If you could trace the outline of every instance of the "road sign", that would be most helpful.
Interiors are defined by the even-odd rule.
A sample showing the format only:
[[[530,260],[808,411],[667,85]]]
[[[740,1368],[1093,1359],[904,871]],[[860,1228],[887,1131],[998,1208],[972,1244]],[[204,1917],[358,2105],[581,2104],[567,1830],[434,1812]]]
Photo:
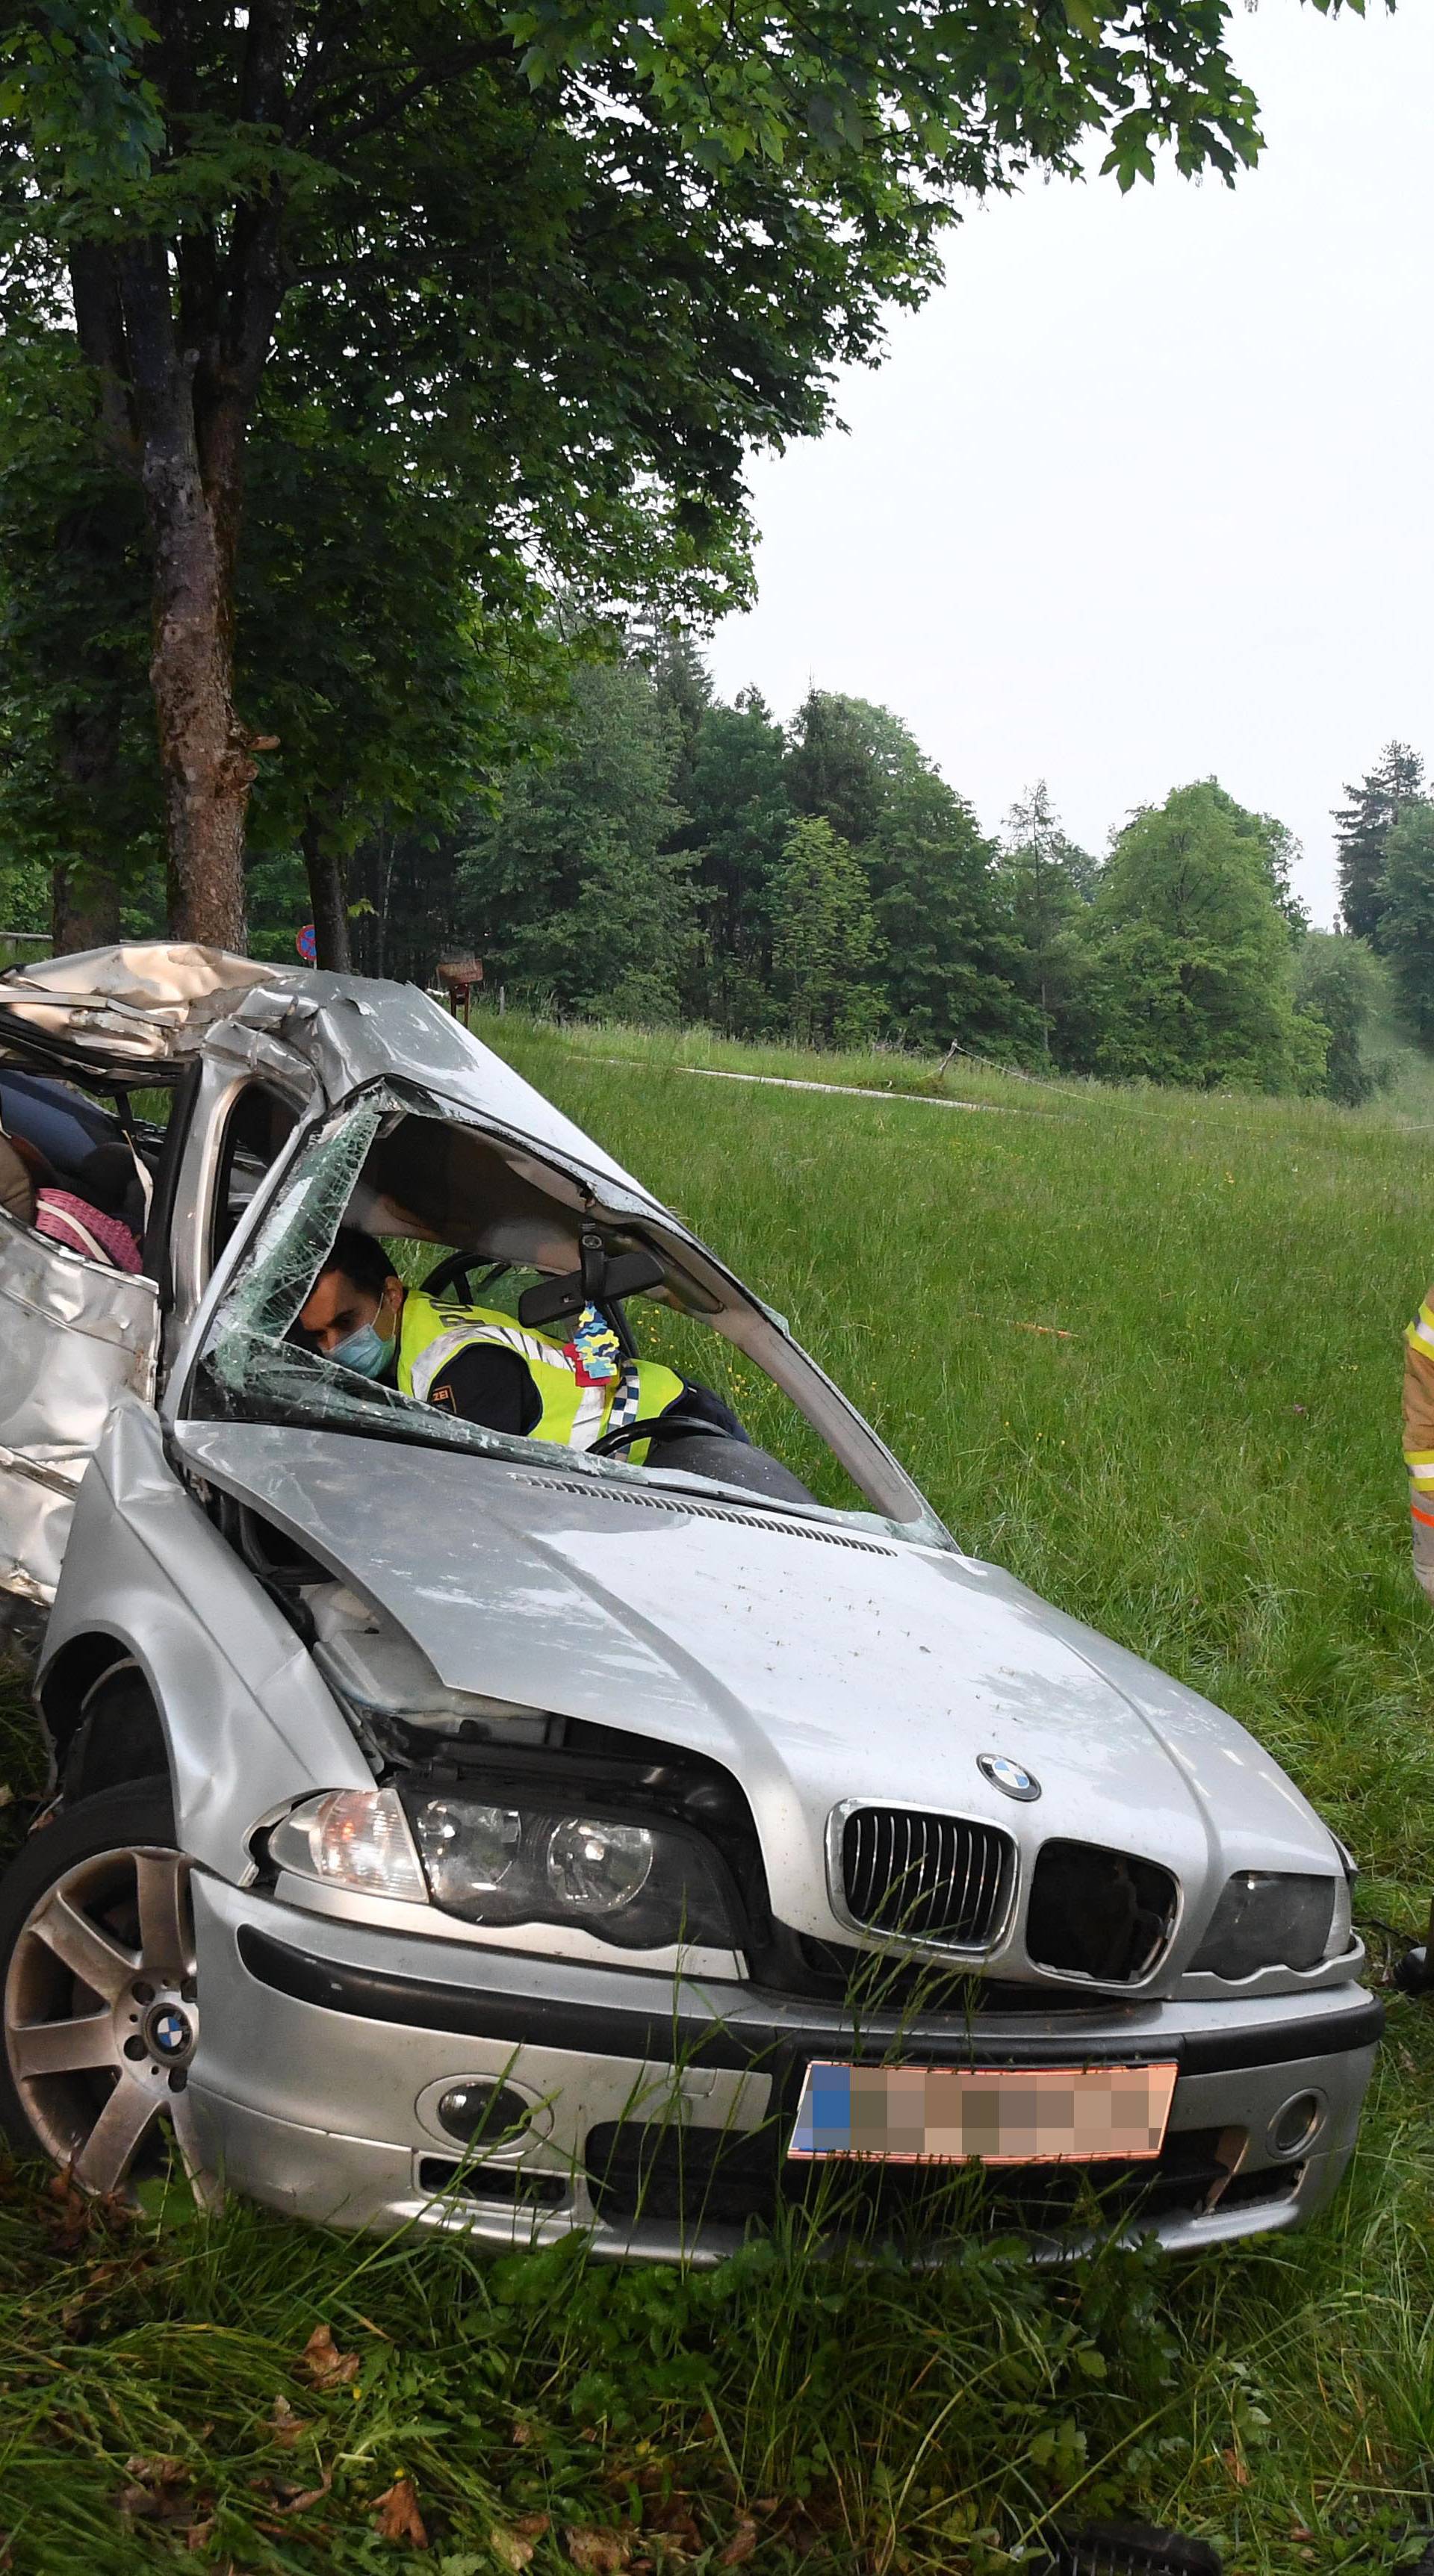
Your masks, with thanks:
[[[311,923],[300,928],[295,937],[295,946],[298,954],[305,963],[314,964],[316,956],[316,937],[315,926]]]

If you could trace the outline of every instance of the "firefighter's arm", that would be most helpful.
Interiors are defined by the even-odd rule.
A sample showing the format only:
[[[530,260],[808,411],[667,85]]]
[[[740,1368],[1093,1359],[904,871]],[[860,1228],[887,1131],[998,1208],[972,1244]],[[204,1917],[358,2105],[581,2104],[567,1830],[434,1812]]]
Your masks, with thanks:
[[[515,1352],[482,1344],[462,1347],[434,1376],[426,1401],[499,1433],[521,1436],[531,1431],[541,1412],[541,1401],[527,1365]]]
[[[1434,1291],[1432,1287],[1405,1335],[1406,1352],[1403,1389],[1404,1457],[1410,1480],[1411,1527],[1414,1569],[1424,1591],[1434,1600]]]

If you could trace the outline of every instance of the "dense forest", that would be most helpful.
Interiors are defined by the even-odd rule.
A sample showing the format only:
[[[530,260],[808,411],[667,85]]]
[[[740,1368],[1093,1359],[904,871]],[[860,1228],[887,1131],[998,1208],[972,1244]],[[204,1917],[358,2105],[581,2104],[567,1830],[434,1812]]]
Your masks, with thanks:
[[[1212,778],[1176,789],[1158,809],[1135,810],[1099,859],[1067,838],[1043,782],[1032,787],[993,839],[887,708],[814,688],[785,728],[753,690],[722,703],[691,640],[680,637],[641,657],[575,666],[566,714],[545,755],[515,766],[492,805],[473,804],[448,831],[376,833],[357,854],[349,893],[354,960],[369,971],[429,979],[442,956],[478,955],[489,994],[570,1015],[708,1023],[733,1036],[967,1049],[1026,1066],[1166,1082],[1316,1093],[1356,1106],[1388,1077],[1365,1034],[1389,975],[1415,1031],[1434,1040],[1434,820],[1416,755],[1393,743],[1337,816],[1345,931],[1314,932],[1289,883],[1298,845],[1278,819],[1244,809]],[[305,902],[303,869],[294,855],[259,866],[253,878],[254,944],[287,954]]]
[[[677,633],[610,660],[572,655],[533,748],[426,822],[380,816],[349,858],[345,903],[351,960],[360,971],[431,983],[441,962],[478,956],[487,997],[570,1016],[710,1024],[730,1036],[965,1050],[1038,1070],[1313,1094],[1358,1106],[1389,1074],[1367,1043],[1370,1016],[1392,997],[1417,1037],[1434,1044],[1434,812],[1418,755],[1395,741],[1336,812],[1343,930],[1316,932],[1290,888],[1297,843],[1277,818],[1245,809],[1212,777],[1176,788],[1159,808],[1136,808],[1099,857],[1074,845],[1038,781],[992,837],[888,708],[814,687],[785,727],[752,689],[724,704],[691,637]],[[297,929],[312,916],[312,856],[259,799],[247,878],[250,947],[260,956],[292,957]],[[40,928],[57,908],[53,868],[40,855],[4,857],[7,780],[0,760],[0,904],[6,928]],[[119,926],[127,937],[166,935],[164,878],[154,837],[149,865],[130,870]]]
[[[1213,777],[1176,788],[1159,808],[1136,808],[1099,858],[1070,841],[1039,781],[992,838],[889,709],[814,688],[785,728],[752,689],[722,702],[691,639],[680,634],[613,661],[577,659],[541,747],[429,826],[379,823],[352,854],[347,885],[348,940],[359,970],[431,983],[441,962],[478,956],[488,997],[571,1016],[709,1024],[732,1036],[966,1050],[1038,1070],[1316,1094],[1357,1106],[1388,1076],[1367,1045],[1368,1020],[1390,988],[1416,1034],[1434,1043],[1434,814],[1417,754],[1393,742],[1336,814],[1344,929],[1315,932],[1290,887],[1297,844],[1277,818],[1244,809]],[[248,873],[250,943],[256,954],[288,958],[311,906],[304,850],[262,844]],[[9,927],[40,926],[54,891],[40,859],[0,861],[0,897]],[[158,864],[131,880],[120,926],[128,936],[164,936],[164,888]]]

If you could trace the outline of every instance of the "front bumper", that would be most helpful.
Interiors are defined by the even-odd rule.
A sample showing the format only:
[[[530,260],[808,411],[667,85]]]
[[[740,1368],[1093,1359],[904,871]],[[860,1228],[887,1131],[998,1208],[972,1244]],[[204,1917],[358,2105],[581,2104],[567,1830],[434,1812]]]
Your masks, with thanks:
[[[716,2261],[785,2204],[826,2232],[876,2223],[931,2245],[968,2225],[1024,2228],[1038,2247],[1065,2250],[1095,2222],[1088,2191],[1098,2174],[1103,2226],[1189,2250],[1302,2223],[1330,2198],[1350,2157],[1383,2009],[1356,1984],[1292,1997],[981,2015],[867,2015],[738,1983],[672,1978],[399,1933],[302,1911],[196,1871],[193,1881],[203,2031],[190,2095],[214,2169],[251,2197],[310,2219],[354,2228],[453,2227],[498,2247],[548,2243],[580,2230],[599,2254]],[[857,2056],[919,2064],[1062,2066],[1177,2060],[1180,2070],[1159,2166],[1010,2168],[978,2185],[951,2169],[833,2164],[792,2168],[782,2157],[807,2063]],[[443,2129],[436,2102],[450,2087],[498,2080],[532,2106],[527,2126],[514,2142],[466,2150]],[[1313,2095],[1318,2123],[1296,2153],[1279,2153],[1271,2136],[1284,2105]]]

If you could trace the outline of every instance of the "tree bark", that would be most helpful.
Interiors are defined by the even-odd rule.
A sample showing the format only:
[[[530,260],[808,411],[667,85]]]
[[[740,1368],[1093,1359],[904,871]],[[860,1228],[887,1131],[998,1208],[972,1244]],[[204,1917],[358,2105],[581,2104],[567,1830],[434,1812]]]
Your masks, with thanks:
[[[351,955],[346,895],[346,869],[335,840],[325,830],[322,815],[312,811],[307,815],[300,839],[307,871],[316,941],[316,963],[320,968],[341,973],[351,972]]]
[[[245,814],[256,767],[232,705],[232,565],[240,493],[221,479],[208,491],[201,469],[193,392],[198,356],[177,346],[166,252],[158,240],[125,243],[117,258],[130,374],[141,441],[141,471],[154,555],[154,634],[150,673],[156,708],[166,821],[170,926],[173,937],[241,951],[245,940],[243,861]]]
[[[96,340],[107,426],[118,435],[128,409],[153,549],[153,644],[150,675],[155,701],[167,837],[170,929],[174,937],[237,950],[245,946],[244,832],[258,741],[239,723],[233,701],[234,573],[239,541],[245,441],[282,294],[279,244],[283,196],[276,182],[237,206],[226,246],[208,229],[179,235],[173,257],[160,237],[126,239],[99,255],[100,273],[84,280],[92,338]],[[293,20],[293,0],[250,0],[238,105],[241,122],[269,128],[284,122],[284,59]],[[153,63],[173,109],[190,113],[187,47],[192,37],[173,8],[157,5],[160,34]]]
[[[245,945],[244,842],[248,797],[256,774],[255,741],[240,724],[233,702],[233,580],[241,505],[245,421],[233,396],[221,404],[204,471],[194,395],[196,357],[176,346],[162,246],[142,243],[121,254],[126,343],[137,428],[134,444],[151,537],[153,630],[150,676],[155,705],[166,831],[169,924],[172,937],[239,951]],[[101,373],[106,428],[119,425],[116,381]]]

